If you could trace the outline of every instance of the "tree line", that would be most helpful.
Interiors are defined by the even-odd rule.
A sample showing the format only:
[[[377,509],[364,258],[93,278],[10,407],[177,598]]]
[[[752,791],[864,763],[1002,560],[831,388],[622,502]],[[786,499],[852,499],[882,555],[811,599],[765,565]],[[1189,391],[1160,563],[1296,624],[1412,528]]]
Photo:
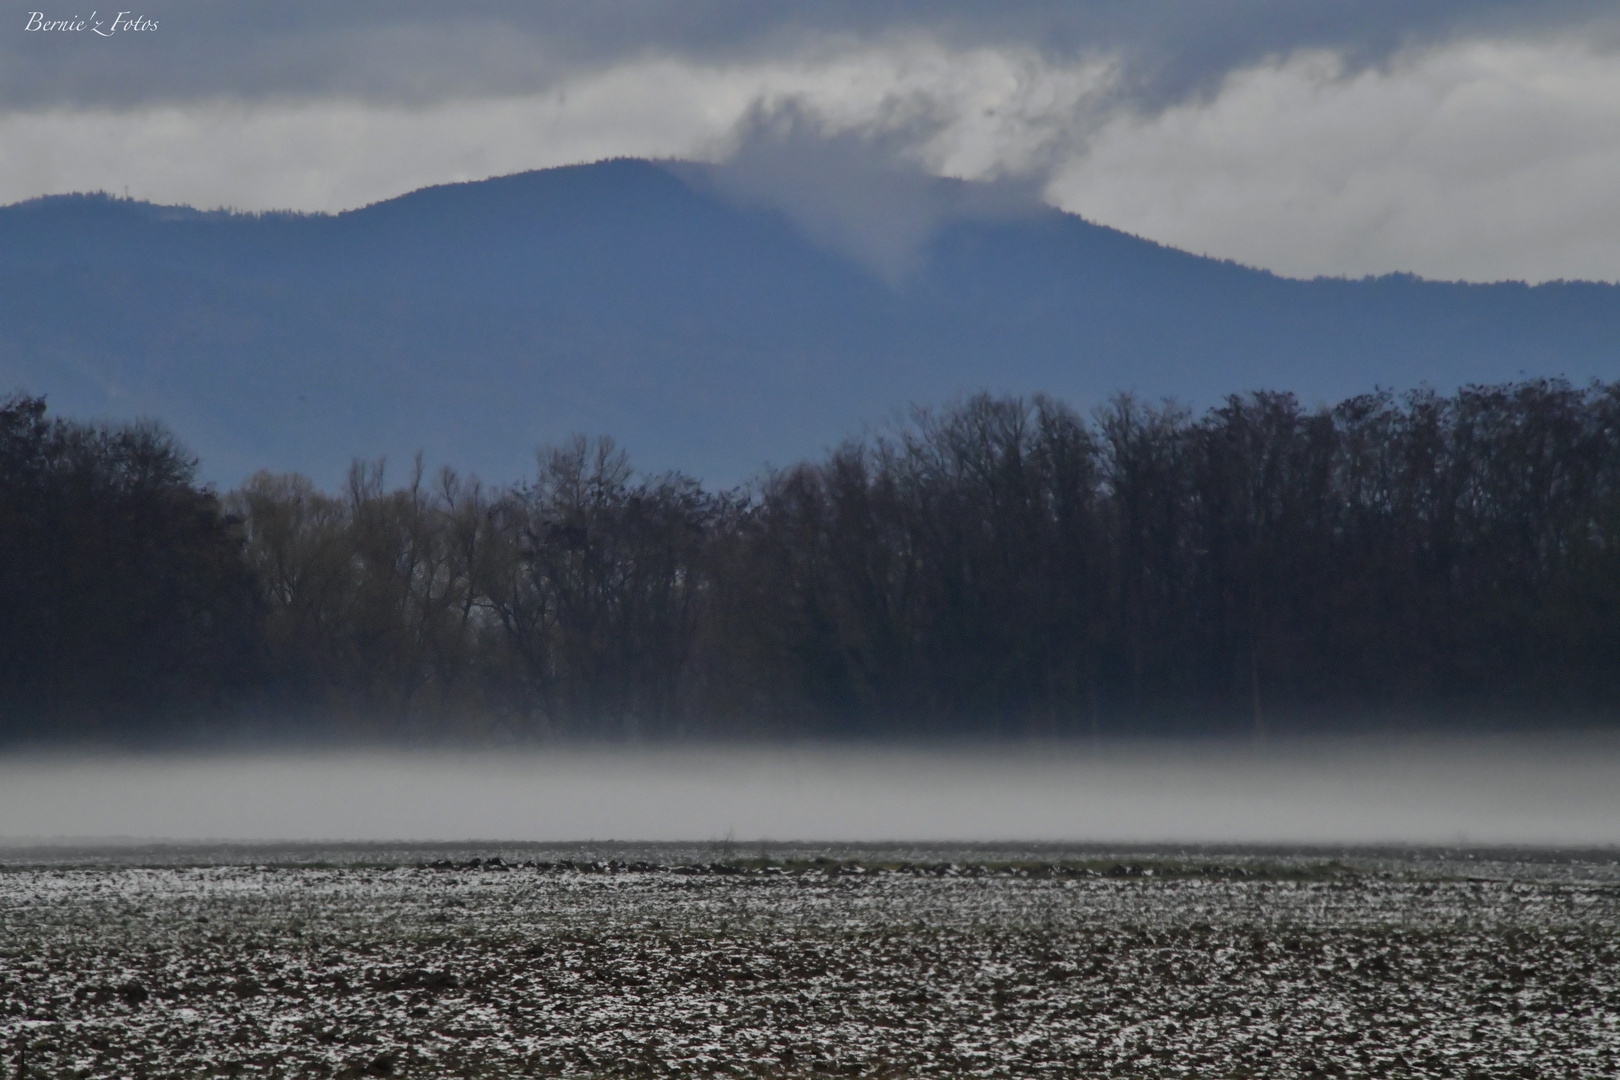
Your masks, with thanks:
[[[1281,392],[1234,396],[1204,413],[1122,396],[1087,415],[1053,399],[975,397],[729,491],[711,491],[684,475],[640,476],[610,439],[577,439],[541,451],[531,480],[501,489],[417,463],[394,481],[380,462],[356,462],[342,491],[323,492],[303,476],[261,473],[222,497],[196,483],[195,461],[159,426],[106,427],[48,418],[43,400],[17,395],[0,404],[0,717],[5,739],[188,737],[243,725],[294,736],[397,739],[1004,736],[1269,731],[1440,723],[1609,723],[1620,718],[1620,386],[1541,380],[1437,392],[1375,393],[1314,409]]]

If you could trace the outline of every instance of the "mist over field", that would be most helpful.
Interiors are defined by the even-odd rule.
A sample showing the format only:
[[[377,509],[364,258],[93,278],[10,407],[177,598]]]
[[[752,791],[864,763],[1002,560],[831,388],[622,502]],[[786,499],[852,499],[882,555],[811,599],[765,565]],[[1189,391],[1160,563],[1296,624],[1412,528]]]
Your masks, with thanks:
[[[369,752],[214,755],[14,754],[0,760],[0,846],[92,840],[714,841],[748,846],[798,840],[1240,844],[1613,845],[1620,837],[1620,739],[1610,736],[1406,740],[1330,739],[1270,743],[1133,741],[959,746],[945,749],[824,745],[642,749],[586,747],[480,752]]]

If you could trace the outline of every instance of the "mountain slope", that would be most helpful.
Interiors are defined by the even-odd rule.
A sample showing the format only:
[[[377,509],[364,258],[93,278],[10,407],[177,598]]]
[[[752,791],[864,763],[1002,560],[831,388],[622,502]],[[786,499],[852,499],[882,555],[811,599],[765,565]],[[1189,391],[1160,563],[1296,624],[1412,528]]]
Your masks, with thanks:
[[[227,215],[89,196],[52,197],[0,209],[0,388],[45,393],[63,413],[162,417],[204,458],[205,475],[229,485],[257,467],[301,470],[331,484],[354,456],[444,460],[502,482],[527,473],[535,447],[577,431],[613,433],[645,469],[681,468],[721,483],[812,453],[911,402],[932,403],[977,390],[1050,392],[1087,406],[1121,389],[1203,405],[1230,391],[1269,387],[1328,401],[1375,386],[1452,385],[1533,375],[1620,378],[1620,286],[1585,284],[1446,285],[1400,276],[1361,281],[1296,281],[1166,248],[1045,208],[943,221],[919,253],[913,273],[892,280],[809,240],[786,213],[727,194],[716,170],[616,161],[431,188],[338,216]]]

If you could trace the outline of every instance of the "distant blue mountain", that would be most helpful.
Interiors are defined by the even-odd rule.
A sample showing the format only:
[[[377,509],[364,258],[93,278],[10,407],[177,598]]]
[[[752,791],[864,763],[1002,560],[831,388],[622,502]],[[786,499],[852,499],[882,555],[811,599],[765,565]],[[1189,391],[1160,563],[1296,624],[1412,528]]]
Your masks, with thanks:
[[[1171,249],[1050,209],[942,221],[906,275],[886,277],[809,239],[785,212],[726,194],[723,170],[623,160],[436,187],[336,216],[207,213],[92,195],[57,196],[0,208],[0,388],[48,394],[53,410],[82,417],[160,417],[202,456],[204,475],[228,486],[255,469],[300,470],[330,485],[356,456],[405,463],[415,451],[500,482],[529,474],[536,446],[579,432],[613,434],[644,470],[678,468],[720,484],[802,458],[916,403],[940,403],[973,391],[1049,392],[1086,407],[1123,390],[1205,406],[1227,393],[1261,388],[1297,391],[1306,401],[1330,401],[1375,387],[1453,386],[1539,375],[1620,378],[1620,287],[1598,283],[1447,285],[1400,274],[1376,279],[1299,281]]]

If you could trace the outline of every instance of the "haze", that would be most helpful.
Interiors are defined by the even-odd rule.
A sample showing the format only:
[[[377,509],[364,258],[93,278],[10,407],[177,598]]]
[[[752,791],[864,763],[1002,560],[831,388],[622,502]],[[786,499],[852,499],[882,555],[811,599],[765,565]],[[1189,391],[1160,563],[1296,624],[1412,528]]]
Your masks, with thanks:
[[[1033,744],[929,750],[842,747],[640,749],[530,749],[481,752],[307,753],[223,755],[12,755],[0,761],[0,843],[96,839],[257,840],[840,840],[1254,843],[1398,843],[1448,845],[1613,845],[1620,836],[1620,742],[1610,736],[1556,738],[1296,741],[1259,747],[1234,743]]]

